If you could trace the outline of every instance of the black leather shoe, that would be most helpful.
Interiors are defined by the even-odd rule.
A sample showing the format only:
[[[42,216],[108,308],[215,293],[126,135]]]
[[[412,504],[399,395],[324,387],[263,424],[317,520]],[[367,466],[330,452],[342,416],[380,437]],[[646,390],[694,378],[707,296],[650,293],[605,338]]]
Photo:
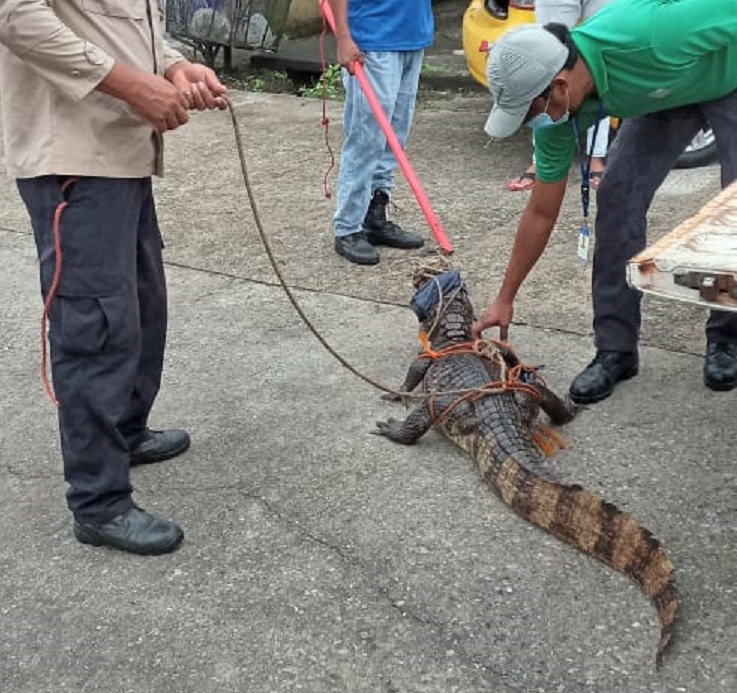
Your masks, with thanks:
[[[100,525],[85,524],[75,520],[73,526],[74,535],[79,542],[96,546],[106,545],[127,552],[144,555],[157,555],[172,552],[178,548],[184,537],[183,531],[177,524],[157,517],[134,506],[130,509],[107,523]]]
[[[372,265],[376,264],[381,260],[378,252],[368,240],[365,230],[348,235],[335,237],[335,249],[337,253],[355,264],[368,265]]]
[[[190,437],[184,430],[173,429],[161,431],[147,429],[132,446],[130,461],[130,466],[154,463],[170,459],[186,451],[190,445]]]
[[[373,245],[381,245],[401,249],[413,249],[423,247],[424,239],[418,234],[403,230],[399,225],[387,220],[386,207],[389,201],[388,195],[380,190],[376,190],[373,195],[364,222],[364,228],[366,229],[368,242]]]
[[[704,382],[706,386],[715,391],[725,391],[733,389],[737,384],[737,343],[731,342],[708,342],[706,352],[703,372]]]
[[[575,404],[591,404],[602,400],[611,395],[617,382],[634,377],[638,372],[638,352],[597,351],[595,358],[574,380],[570,387],[570,396]]]

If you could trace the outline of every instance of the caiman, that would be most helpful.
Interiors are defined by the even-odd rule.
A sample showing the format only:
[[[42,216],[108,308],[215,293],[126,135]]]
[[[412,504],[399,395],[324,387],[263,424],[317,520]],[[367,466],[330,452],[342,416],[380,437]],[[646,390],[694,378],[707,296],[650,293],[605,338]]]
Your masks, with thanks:
[[[425,395],[404,420],[387,419],[373,432],[403,444],[413,444],[433,426],[471,455],[484,479],[503,502],[531,523],[631,577],[638,583],[656,607],[662,629],[655,656],[658,667],[672,634],[678,602],[672,564],[656,539],[631,516],[580,485],[563,483],[545,470],[545,449],[561,439],[537,420],[541,408],[555,425],[568,423],[576,414],[576,405],[550,391],[536,369],[524,366],[507,344],[490,340],[471,340],[471,330],[474,314],[467,290],[457,269],[436,273],[420,272],[415,275],[416,292],[410,304],[421,324],[420,339],[424,347],[410,367],[400,392],[410,393],[421,384]]]

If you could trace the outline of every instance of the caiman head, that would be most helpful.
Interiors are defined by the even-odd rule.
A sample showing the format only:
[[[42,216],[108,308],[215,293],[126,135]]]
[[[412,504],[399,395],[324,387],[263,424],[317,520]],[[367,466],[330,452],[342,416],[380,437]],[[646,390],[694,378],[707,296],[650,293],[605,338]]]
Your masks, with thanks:
[[[445,270],[436,273],[422,268],[414,274],[415,293],[412,298],[410,305],[417,316],[421,326],[421,331],[425,333],[431,345],[435,348],[441,348],[450,344],[471,341],[471,327],[474,320],[474,313],[465,284],[458,270],[453,269]]]

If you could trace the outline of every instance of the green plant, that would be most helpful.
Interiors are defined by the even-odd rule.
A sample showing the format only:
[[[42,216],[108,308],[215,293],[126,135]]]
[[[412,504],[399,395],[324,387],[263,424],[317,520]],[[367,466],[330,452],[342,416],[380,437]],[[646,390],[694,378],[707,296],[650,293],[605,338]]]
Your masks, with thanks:
[[[435,74],[447,72],[447,68],[438,65],[434,65],[430,63],[423,62],[421,69],[421,74]]]
[[[246,82],[246,87],[248,91],[257,92],[263,92],[265,89],[265,80],[260,77],[254,77]]]
[[[323,75],[315,81],[314,85],[307,87],[303,87],[299,92],[300,96],[308,98],[322,98],[324,94],[327,98],[334,99],[342,98],[343,90],[341,68],[340,64],[334,64],[326,67]]]

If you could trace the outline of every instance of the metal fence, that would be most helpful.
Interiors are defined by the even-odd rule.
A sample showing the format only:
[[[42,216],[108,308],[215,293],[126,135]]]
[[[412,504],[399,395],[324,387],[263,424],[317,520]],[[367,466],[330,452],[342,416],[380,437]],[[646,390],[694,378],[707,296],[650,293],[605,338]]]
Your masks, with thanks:
[[[202,51],[209,63],[213,62],[219,47],[248,49],[275,50],[283,33],[292,0],[166,0],[166,30],[173,37]],[[229,63],[230,58],[228,49],[226,56]]]

